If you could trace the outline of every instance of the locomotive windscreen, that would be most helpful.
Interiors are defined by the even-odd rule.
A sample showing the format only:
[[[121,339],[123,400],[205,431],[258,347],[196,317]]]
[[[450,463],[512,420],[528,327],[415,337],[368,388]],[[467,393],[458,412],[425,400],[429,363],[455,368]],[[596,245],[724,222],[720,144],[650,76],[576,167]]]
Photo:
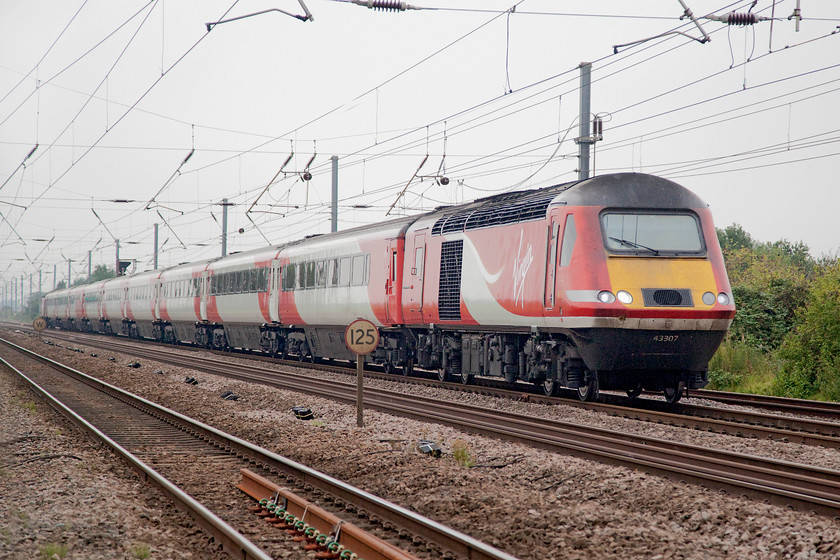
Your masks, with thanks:
[[[623,212],[605,212],[600,216],[605,245],[610,252],[640,254],[647,253],[657,255],[661,253],[698,255],[703,253],[705,249],[698,218],[694,214],[682,213],[642,213],[621,211]]]

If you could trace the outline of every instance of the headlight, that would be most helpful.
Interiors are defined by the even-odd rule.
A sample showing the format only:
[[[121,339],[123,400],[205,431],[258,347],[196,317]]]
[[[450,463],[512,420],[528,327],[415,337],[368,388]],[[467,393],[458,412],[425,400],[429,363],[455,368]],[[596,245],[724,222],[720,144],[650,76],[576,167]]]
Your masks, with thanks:
[[[713,305],[717,299],[714,293],[710,292],[705,292],[702,297],[702,300],[705,305]]]
[[[725,293],[720,292],[717,297],[717,300],[720,305],[729,305],[730,301],[730,300],[729,296]]]
[[[612,292],[604,290],[604,291],[599,292],[597,297],[600,302],[605,303],[613,303],[616,299],[615,295]]]
[[[616,296],[618,301],[624,304],[630,304],[633,302],[633,298],[631,294],[626,291],[622,290],[617,292]]]

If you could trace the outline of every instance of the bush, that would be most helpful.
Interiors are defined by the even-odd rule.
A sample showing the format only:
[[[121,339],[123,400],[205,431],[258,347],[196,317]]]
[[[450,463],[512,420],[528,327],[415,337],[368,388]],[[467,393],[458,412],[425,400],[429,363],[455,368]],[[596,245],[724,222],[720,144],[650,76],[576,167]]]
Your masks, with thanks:
[[[765,393],[769,392],[778,368],[777,361],[772,353],[765,352],[740,341],[734,340],[730,337],[720,347],[709,363],[709,389],[742,392]]]
[[[468,444],[463,440],[459,438],[454,441],[452,445],[452,451],[453,457],[457,464],[466,468],[472,468],[475,464],[475,462],[470,451]]]
[[[809,292],[807,305],[798,311],[798,327],[785,339],[780,351],[784,364],[773,389],[776,395],[803,398],[816,397],[833,400],[840,400],[840,262],[836,262],[831,266],[827,267],[819,278],[815,280]]]

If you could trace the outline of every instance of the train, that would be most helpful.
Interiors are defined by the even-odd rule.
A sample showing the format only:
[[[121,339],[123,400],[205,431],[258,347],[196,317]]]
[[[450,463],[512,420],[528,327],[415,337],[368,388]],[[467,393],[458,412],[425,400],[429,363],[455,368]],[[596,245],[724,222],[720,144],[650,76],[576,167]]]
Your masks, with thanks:
[[[50,328],[116,335],[223,350],[240,349],[304,361],[356,359],[344,342],[345,328],[359,317],[373,322],[381,332],[378,345],[365,361],[410,376],[416,369],[436,373],[440,381],[457,380],[469,385],[477,378],[496,378],[513,385],[532,384],[549,396],[571,388],[582,401],[596,400],[601,390],[623,391],[632,399],[645,390],[664,394],[666,401],[676,403],[686,391],[708,384],[708,363],[725,336],[735,314],[735,304],[709,207],[697,195],[671,180],[643,173],[612,173],[541,188],[505,193],[334,233],[311,235],[297,241],[54,291],[42,297],[41,313]]]

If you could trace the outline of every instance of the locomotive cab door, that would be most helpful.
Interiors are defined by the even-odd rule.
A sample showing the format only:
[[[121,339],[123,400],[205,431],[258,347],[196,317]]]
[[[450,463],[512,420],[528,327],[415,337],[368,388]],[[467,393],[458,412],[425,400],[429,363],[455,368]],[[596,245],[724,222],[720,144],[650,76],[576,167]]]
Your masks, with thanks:
[[[545,288],[544,295],[544,306],[546,310],[552,310],[555,306],[558,244],[560,225],[560,220],[559,211],[553,210],[548,221],[549,225],[547,235],[548,238],[546,260]]]

